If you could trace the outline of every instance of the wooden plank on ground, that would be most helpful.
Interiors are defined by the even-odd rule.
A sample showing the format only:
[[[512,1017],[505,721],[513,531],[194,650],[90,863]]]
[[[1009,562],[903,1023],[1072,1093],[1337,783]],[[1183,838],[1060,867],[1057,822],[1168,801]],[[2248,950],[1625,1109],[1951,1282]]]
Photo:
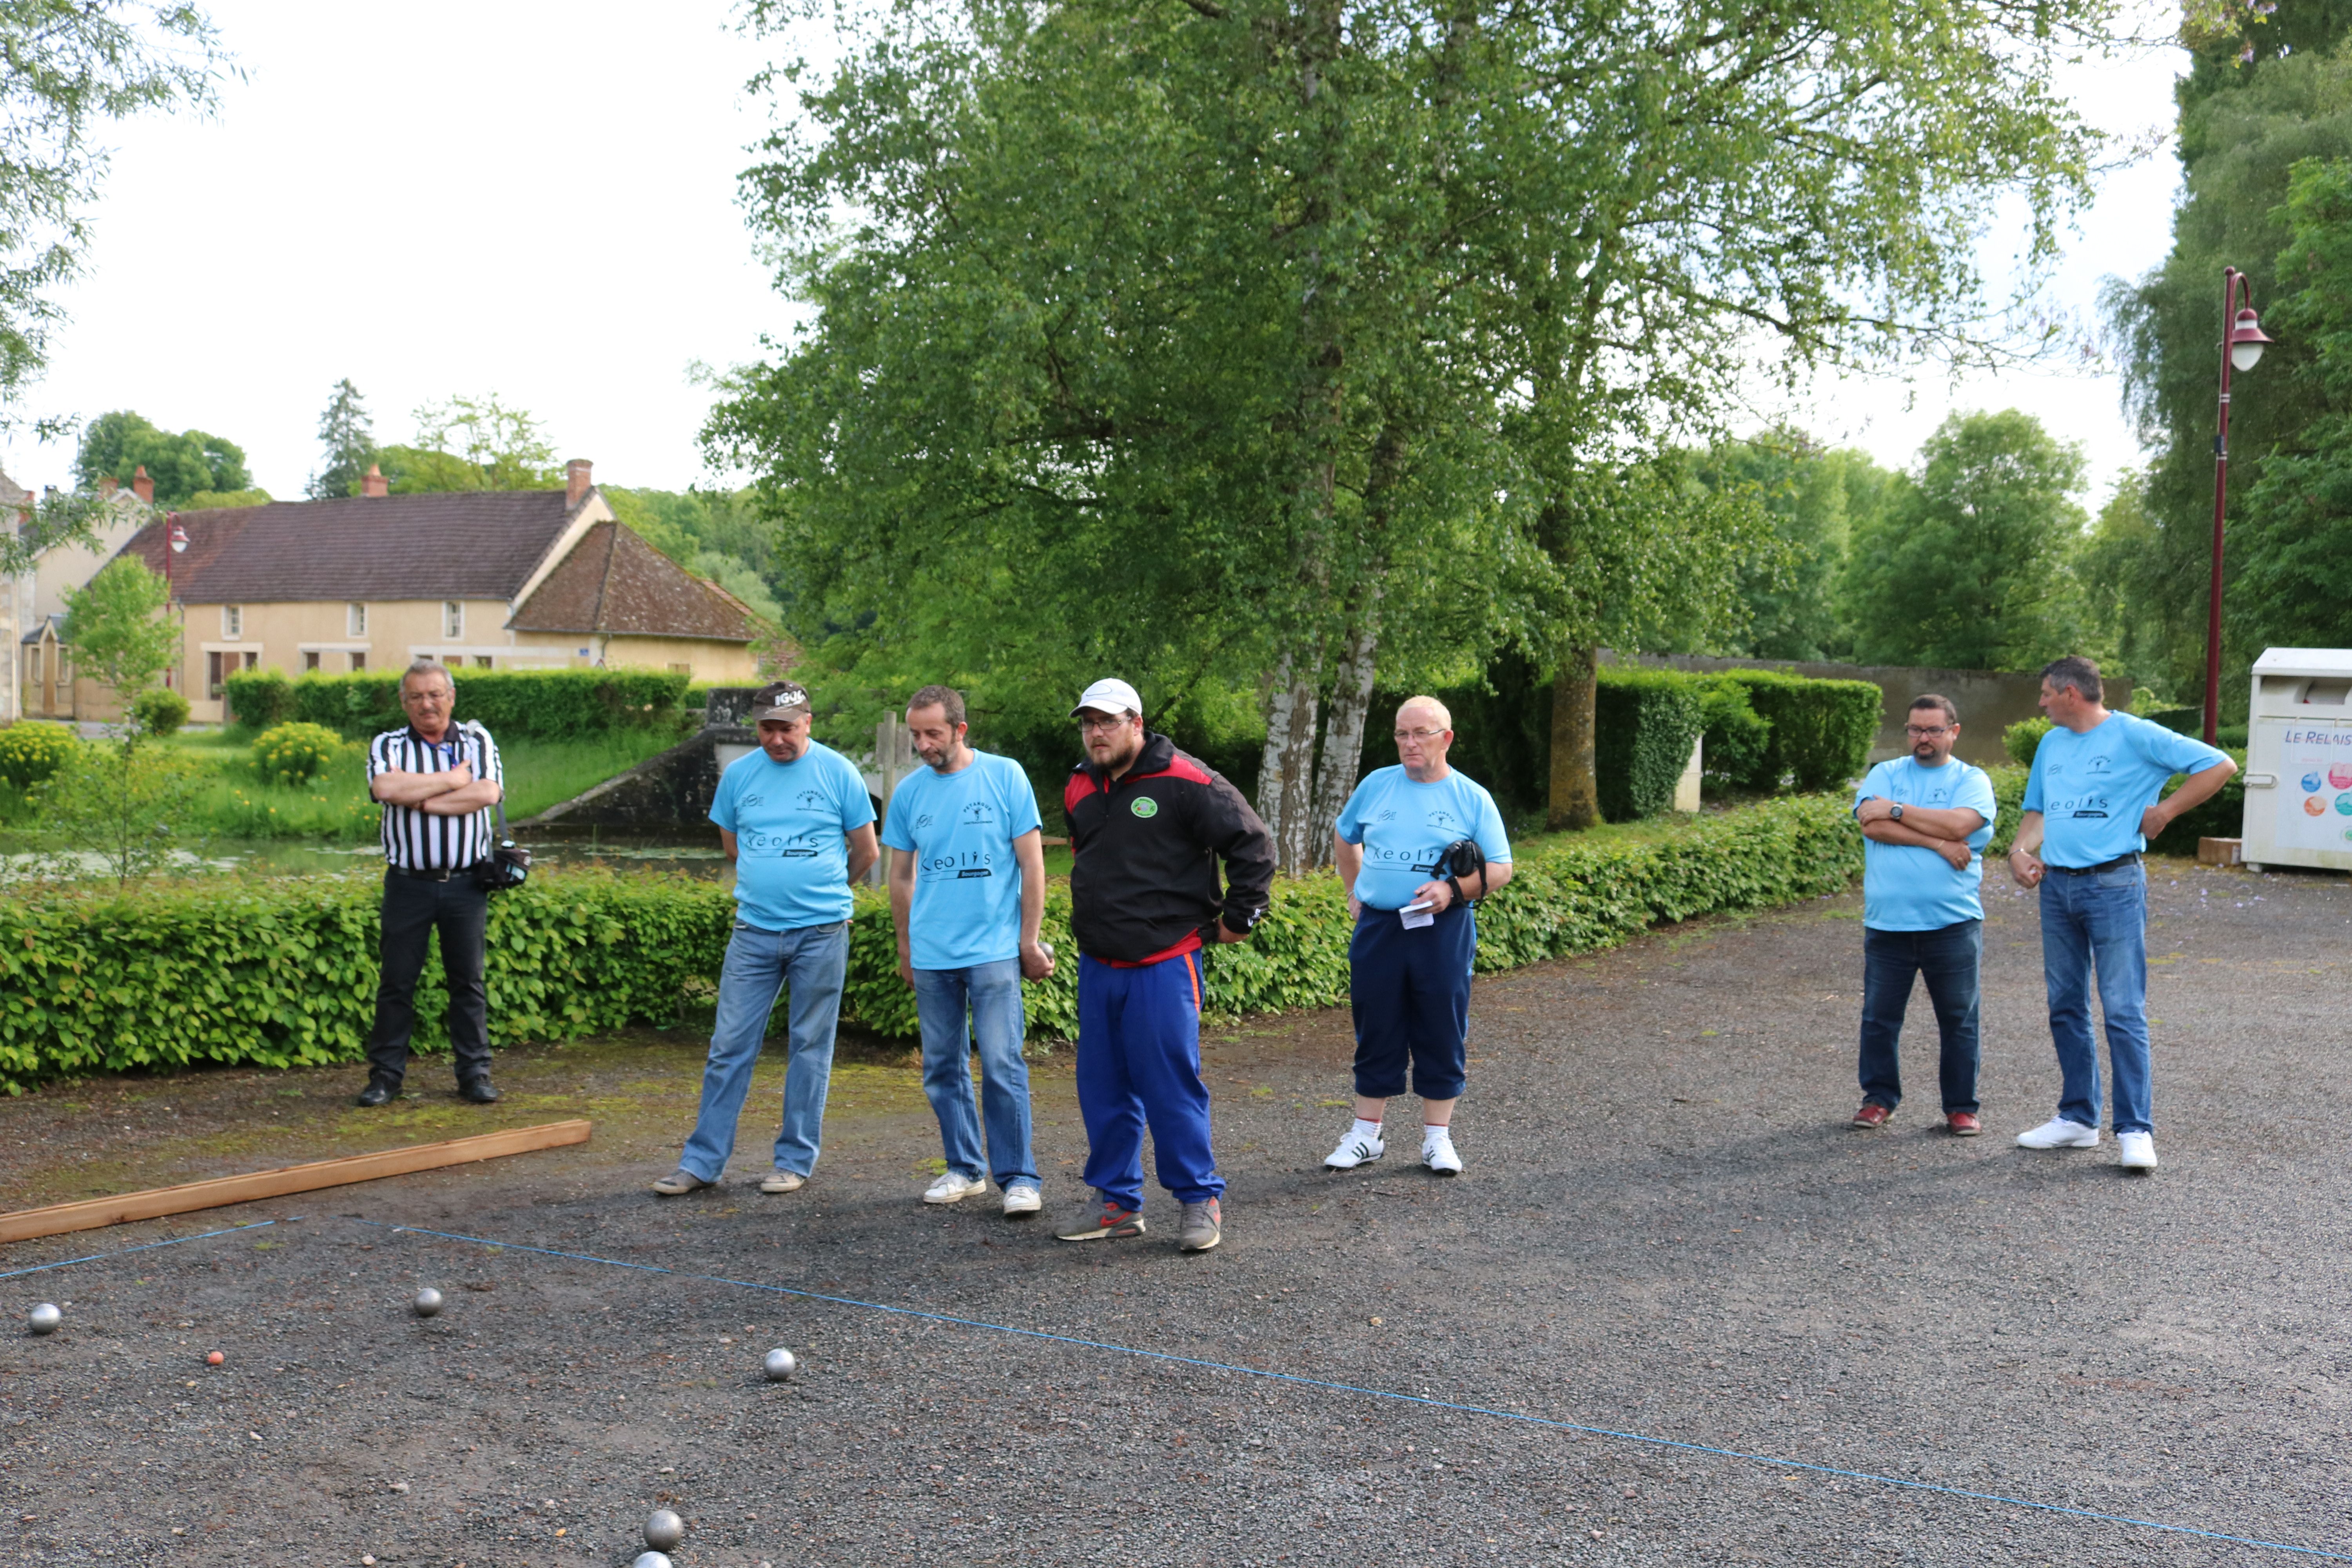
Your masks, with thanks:
[[[0,1215],[0,1244],[174,1215],[587,1142],[592,1129],[587,1120],[571,1120],[176,1185]]]

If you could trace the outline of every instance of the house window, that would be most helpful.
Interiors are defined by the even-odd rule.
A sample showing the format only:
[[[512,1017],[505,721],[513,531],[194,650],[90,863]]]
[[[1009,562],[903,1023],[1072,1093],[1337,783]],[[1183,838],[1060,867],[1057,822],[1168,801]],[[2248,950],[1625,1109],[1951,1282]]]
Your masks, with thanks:
[[[251,670],[257,668],[259,657],[258,652],[247,651],[242,654],[242,663],[245,669]]]
[[[352,603],[347,605],[347,635],[353,637],[360,637],[367,635],[367,605],[363,603]]]
[[[357,651],[352,651],[349,656],[351,671],[357,672],[366,669],[366,653]]]
[[[690,679],[694,671],[691,663],[677,663],[674,662],[667,665],[668,672],[673,675],[687,677]]]
[[[303,654],[305,674],[320,671],[320,667],[321,654],[316,650],[306,650]]]
[[[493,659],[491,656],[476,656],[473,662],[475,667],[479,669],[488,670],[493,668]]]
[[[223,638],[230,640],[238,640],[242,638],[242,613],[240,605],[224,605],[221,611],[221,627]]]
[[[464,616],[462,604],[453,601],[444,603],[445,638],[460,639],[464,634]]]
[[[206,657],[207,698],[217,700],[224,696],[225,656],[219,651],[207,651]]]

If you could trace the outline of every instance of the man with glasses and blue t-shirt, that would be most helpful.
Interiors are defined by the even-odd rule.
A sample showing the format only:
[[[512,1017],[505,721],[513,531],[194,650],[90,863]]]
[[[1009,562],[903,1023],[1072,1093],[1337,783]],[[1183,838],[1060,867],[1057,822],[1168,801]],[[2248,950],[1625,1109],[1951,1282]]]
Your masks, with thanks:
[[[887,876],[901,976],[915,993],[922,1043],[925,1089],[940,1121],[946,1169],[922,1195],[926,1204],[949,1205],[988,1192],[987,1168],[992,1166],[1006,1219],[1033,1217],[1042,1206],[1033,1154],[1022,982],[1051,976],[1055,962],[1039,939],[1045,889],[1041,821],[1028,776],[1014,761],[970,748],[965,702],[959,691],[935,684],[911,697],[905,717],[913,748],[927,766],[900,781],[889,803],[881,841],[895,852]],[[981,1059],[986,1146],[974,1109],[970,1058],[976,1041]]]
[[[1864,834],[1864,977],[1858,1070],[1864,1100],[1852,1125],[1867,1131],[1885,1127],[1902,1100],[1898,1042],[1916,979],[1924,977],[1940,1036],[1939,1085],[1947,1131],[1966,1138],[1981,1132],[1976,1082],[1980,1059],[1979,1013],[1982,925],[1980,851],[1992,838],[1997,810],[1990,776],[1950,754],[1961,732],[1956,707],[1947,697],[1926,693],[1911,703],[1905,729],[1910,752],[1874,765],[1857,789],[1854,812]]]
[[[1325,1163],[1328,1170],[1350,1170],[1383,1157],[1382,1119],[1387,1100],[1410,1087],[1423,1100],[1423,1163],[1433,1175],[1451,1177],[1465,1168],[1451,1138],[1451,1121],[1465,1079],[1467,1015],[1476,941],[1473,904],[1511,879],[1511,849],[1490,793],[1447,764],[1453,736],[1449,711],[1434,698],[1416,695],[1401,706],[1394,725],[1400,764],[1376,770],[1360,781],[1336,821],[1334,853],[1354,927],[1349,948],[1351,1011],[1358,1042],[1354,1067],[1355,1121]],[[1480,853],[1457,864],[1453,852],[1466,840]]]
[[[2040,889],[2044,969],[2052,1032],[2062,1073],[2062,1099],[2054,1119],[2019,1136],[2018,1144],[2032,1149],[2084,1148],[2097,1145],[2100,1089],[2097,1054],[2090,1028],[2089,990],[2095,970],[2111,1059],[2113,1113],[2121,1166],[2144,1173],[2158,1164],[2153,1142],[2151,1050],[2146,1018],[2146,845],[2182,813],[2210,798],[2237,772],[2237,763],[2217,749],[2145,720],[2105,709],[2098,667],[2087,658],[2068,656],[2043,668],[2040,704],[2054,725],[2036,747],[2010,865],[2021,886]],[[2175,773],[2188,775],[2168,798],[2158,797]]]
[[[818,1157],[854,906],[851,887],[878,858],[872,806],[860,773],[845,757],[812,739],[809,695],[798,684],[779,681],[754,694],[750,711],[761,744],[724,771],[709,815],[737,868],[737,919],[719,977],[716,1016],[698,1121],[675,1173],[652,1184],[657,1195],[676,1196],[715,1185],[725,1168],[776,997],[788,986],[788,1058],[780,1131],[761,1193],[792,1193],[805,1184]]]

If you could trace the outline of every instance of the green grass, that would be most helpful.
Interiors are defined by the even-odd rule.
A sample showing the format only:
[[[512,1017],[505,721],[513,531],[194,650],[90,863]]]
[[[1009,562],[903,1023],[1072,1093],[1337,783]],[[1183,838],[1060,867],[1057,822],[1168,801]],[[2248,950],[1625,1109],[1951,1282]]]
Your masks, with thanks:
[[[359,844],[372,841],[378,833],[379,809],[366,792],[364,746],[349,742],[323,774],[301,785],[286,785],[262,777],[254,766],[250,739],[227,731],[183,732],[163,742],[197,761],[204,775],[186,833],[211,838]],[[664,750],[675,740],[662,731],[625,731],[591,739],[547,742],[522,740],[500,748],[506,770],[508,818],[511,823],[562,802]],[[0,801],[0,822],[37,836],[40,820],[12,799]]]

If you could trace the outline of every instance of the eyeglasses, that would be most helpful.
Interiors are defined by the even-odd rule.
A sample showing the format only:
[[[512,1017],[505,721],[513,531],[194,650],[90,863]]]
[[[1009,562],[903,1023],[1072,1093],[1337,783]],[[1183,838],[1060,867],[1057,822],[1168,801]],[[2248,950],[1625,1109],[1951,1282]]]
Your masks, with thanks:
[[[1113,717],[1081,718],[1078,721],[1078,726],[1082,733],[1112,733],[1125,727],[1131,721],[1132,715],[1121,715]]]
[[[1906,725],[1904,731],[1907,736],[1916,739],[1932,737],[1948,732],[1948,726],[1927,726]]]
[[[1400,744],[1409,742],[1429,742],[1445,733],[1443,728],[1424,728],[1411,730],[1399,730],[1394,732],[1394,741]]]

